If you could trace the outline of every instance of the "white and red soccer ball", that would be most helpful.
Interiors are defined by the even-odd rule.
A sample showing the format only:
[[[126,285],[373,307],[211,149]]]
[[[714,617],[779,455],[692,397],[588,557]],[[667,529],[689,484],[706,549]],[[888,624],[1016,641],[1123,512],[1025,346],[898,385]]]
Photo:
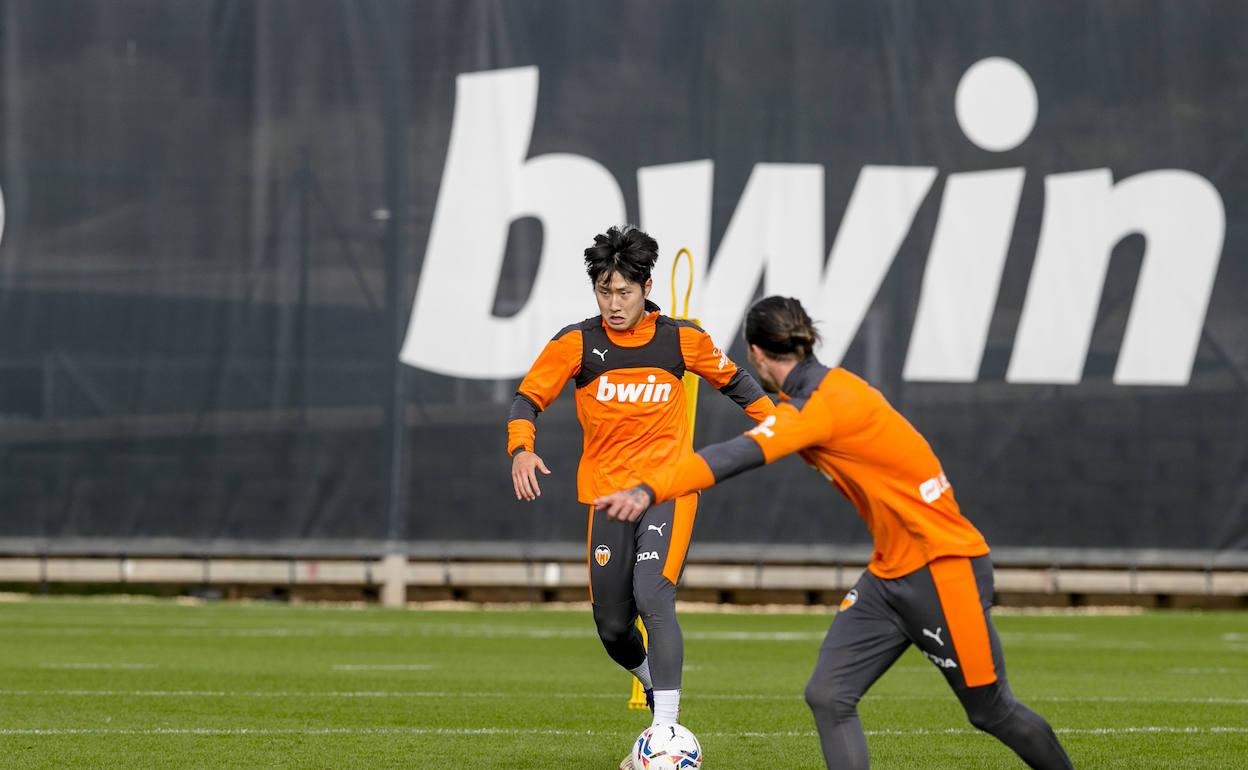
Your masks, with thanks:
[[[703,754],[700,744],[691,731],[679,724],[664,724],[650,726],[640,734],[634,744],[632,756],[633,770],[698,770],[703,764]]]

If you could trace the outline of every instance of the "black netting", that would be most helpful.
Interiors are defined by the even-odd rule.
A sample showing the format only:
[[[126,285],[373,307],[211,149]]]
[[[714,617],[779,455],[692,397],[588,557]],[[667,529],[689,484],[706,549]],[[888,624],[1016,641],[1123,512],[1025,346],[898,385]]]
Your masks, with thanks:
[[[522,506],[511,493],[503,430],[518,371],[459,378],[398,362],[446,185],[458,75],[534,67],[541,78],[526,158],[566,154],[598,163],[618,184],[627,220],[647,222],[638,169],[711,161],[708,259],[713,269],[757,164],[803,164],[823,170],[823,255],[845,229],[846,206],[864,167],[931,167],[935,175],[843,361],[869,378],[930,438],[966,512],[994,545],[1062,549],[1178,549],[1242,555],[1248,545],[1248,267],[1243,115],[1248,114],[1248,7],[1218,2],[1057,4],[786,2],[782,3],[430,2],[0,1],[0,185],[4,206],[0,277],[0,540],[195,549],[317,543],[321,550],[379,549],[387,540],[452,550],[473,541],[501,551],[583,542],[584,513],[573,492],[580,437],[569,393],[539,421],[539,449],[554,472],[539,503]],[[1172,168],[1208,180],[1225,208],[1225,235],[1187,384],[1121,385],[1114,377],[1157,239],[1122,233],[1109,264],[1078,381],[1021,384],[1008,377],[1046,217],[1046,178],[1107,168],[1115,181]],[[977,372],[968,383],[903,377],[934,240],[956,174],[1020,168],[1023,183]],[[792,460],[708,492],[699,519],[698,544],[865,544],[865,528],[820,478]],[[954,93],[970,65],[1003,56],[1025,68],[1040,98],[1035,127],[1017,148],[988,153],[959,129]],[[520,205],[504,229],[498,273],[471,276],[490,287],[490,312],[502,318],[523,312],[541,278],[537,255],[557,233]],[[745,427],[734,405],[703,388],[697,443],[727,438]],[[562,323],[593,314],[587,286]],[[455,312],[425,338],[458,333]],[[584,221],[584,244],[612,222]],[[1203,300],[1182,289],[1184,313]]]

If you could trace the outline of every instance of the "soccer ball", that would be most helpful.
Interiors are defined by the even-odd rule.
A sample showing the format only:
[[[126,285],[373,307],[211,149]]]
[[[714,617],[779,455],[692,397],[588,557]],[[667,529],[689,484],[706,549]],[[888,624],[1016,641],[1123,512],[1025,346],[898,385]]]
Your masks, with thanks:
[[[702,767],[703,755],[701,747],[696,737],[684,726],[677,724],[665,724],[650,726],[640,734],[634,744],[632,760],[634,770],[697,770]]]

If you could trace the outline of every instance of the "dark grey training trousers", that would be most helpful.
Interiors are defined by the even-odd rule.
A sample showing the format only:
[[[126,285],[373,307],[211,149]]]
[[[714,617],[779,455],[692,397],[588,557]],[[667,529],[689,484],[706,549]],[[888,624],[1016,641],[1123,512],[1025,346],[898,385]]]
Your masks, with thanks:
[[[1063,770],[1074,767],[1047,721],[1015,699],[1008,685],[1001,645],[990,618],[993,583],[992,565],[988,555],[969,559],[942,559],[897,579],[883,579],[866,571],[845,599],[823,643],[805,694],[816,723],[826,764],[830,770],[865,770],[869,765],[865,736],[856,710],[859,700],[912,643],[940,670],[964,708],[971,724],[1001,740],[1032,768]]]
[[[650,674],[655,689],[666,690],[680,688],[683,662],[683,638],[675,611],[676,586],[684,563],[697,506],[697,495],[693,495],[651,507],[636,523],[612,521],[602,511],[592,510],[588,546],[591,599],[599,637],[611,658],[626,669],[636,668],[648,655],[634,621],[640,616],[648,636]]]

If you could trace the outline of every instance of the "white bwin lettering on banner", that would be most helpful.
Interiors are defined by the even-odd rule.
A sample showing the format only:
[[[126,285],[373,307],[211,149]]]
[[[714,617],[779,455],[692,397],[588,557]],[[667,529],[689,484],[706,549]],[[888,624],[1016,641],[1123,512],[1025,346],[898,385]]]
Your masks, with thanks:
[[[580,258],[592,235],[625,218],[624,198],[616,179],[598,161],[566,153],[527,158],[537,101],[539,70],[528,67],[459,75],[449,148],[421,277],[401,358],[405,363],[454,377],[508,378],[522,375],[550,336],[566,323],[596,313]],[[708,270],[714,162],[697,160],[638,169],[640,223],[663,247],[652,297],[669,297],[670,261],[678,246],[690,248],[699,277],[689,309],[724,346],[735,336],[760,278],[766,293],[796,296],[811,310],[825,339],[818,354],[831,366],[842,360],[939,172],[935,167],[863,166],[852,191],[824,269],[824,168],[817,164],[756,163]],[[1149,171],[1115,182],[1108,168],[1049,175],[1038,248],[1007,374],[1010,383],[1076,383],[1080,380],[1112,249],[1122,238],[1138,232],[1146,238],[1145,254],[1114,376],[1116,384],[1182,385],[1188,383],[1222,248],[1226,220],[1221,196],[1205,178],[1182,170]],[[950,174],[944,187],[902,377],[914,381],[970,382],[977,379],[1026,173],[1023,167]],[[1016,148],[1030,135],[1039,106],[1028,74],[1012,61],[993,57],[976,63],[964,75],[955,96],[956,115],[965,136],[987,152]],[[528,300],[518,314],[504,319],[491,314],[510,223],[531,215],[544,227],[541,260]],[[445,334],[447,319],[454,318],[455,335]]]

